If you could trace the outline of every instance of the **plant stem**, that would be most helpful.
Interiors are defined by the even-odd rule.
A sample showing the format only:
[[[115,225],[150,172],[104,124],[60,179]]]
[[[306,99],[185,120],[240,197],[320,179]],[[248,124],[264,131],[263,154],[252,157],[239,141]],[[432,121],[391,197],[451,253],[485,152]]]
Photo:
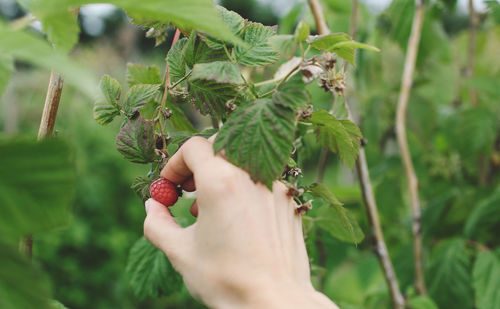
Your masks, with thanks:
[[[415,11],[413,19],[412,28],[408,43],[398,102],[396,117],[396,132],[398,144],[404,166],[412,211],[412,226],[415,268],[416,284],[415,282],[417,292],[422,295],[426,295],[422,258],[422,246],[421,217],[420,202],[418,194],[418,181],[412,161],[406,134],[406,115],[409,98],[413,80],[413,75],[417,58],[424,14],[424,6],[422,0],[415,0]]]
[[[378,259],[388,286],[393,308],[398,309],[404,309],[404,299],[399,286],[385,242],[379,218],[375,199],[370,179],[364,148],[361,148],[356,164],[356,168],[367,214],[371,227],[376,255]],[[319,2],[312,0],[308,0],[317,24],[317,29],[322,29],[322,25],[326,25],[320,8],[318,11]],[[346,104],[349,120],[354,121],[348,105]],[[327,28],[322,30],[319,34],[325,34],[329,33],[329,29]],[[315,6],[313,7],[313,1]]]
[[[352,5],[350,23],[350,37],[354,40],[357,30],[356,23],[357,25],[358,5],[358,0],[352,0]],[[347,67],[348,63],[345,59],[343,62],[343,69],[344,75],[347,70]]]
[[[321,6],[318,0],[308,0],[309,5],[315,20],[317,31],[319,35],[329,34],[331,32],[330,31],[324,17]]]
[[[41,140],[52,135],[54,127],[61,96],[63,85],[63,80],[60,75],[53,71],[51,73],[48,87],[43,111],[38,133],[38,140]],[[31,260],[32,258],[33,239],[33,235],[30,234],[22,238],[19,245],[19,251]]]

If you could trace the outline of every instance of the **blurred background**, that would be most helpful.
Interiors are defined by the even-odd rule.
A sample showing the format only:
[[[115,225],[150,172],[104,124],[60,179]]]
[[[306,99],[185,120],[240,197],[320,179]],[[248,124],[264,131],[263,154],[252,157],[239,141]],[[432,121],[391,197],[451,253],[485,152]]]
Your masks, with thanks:
[[[496,1],[473,1],[479,18],[473,75],[467,71],[469,39],[469,20],[468,1],[439,0],[428,2],[408,113],[408,138],[420,185],[426,265],[432,265],[435,247],[442,239],[465,238],[469,244],[478,243],[492,250],[500,244],[500,185],[500,4]],[[55,130],[74,145],[78,176],[76,193],[72,207],[74,218],[66,229],[35,237],[34,257],[49,274],[55,298],[70,308],[204,308],[184,290],[162,298],[141,300],[135,298],[124,275],[129,249],[142,232],[144,210],[141,201],[129,187],[135,176],[147,174],[147,168],[128,163],[115,149],[115,139],[120,123],[111,123],[112,129],[98,125],[92,118],[93,103],[70,87],[64,87]],[[411,26],[413,1],[399,0],[360,0],[356,40],[380,47],[381,53],[359,52],[356,68],[349,68],[347,93],[367,143],[365,148],[385,236],[402,290],[411,295],[414,280],[410,209],[407,200],[404,174],[395,139],[394,120],[406,46]],[[78,15],[81,28],[80,42],[71,54],[99,75],[108,74],[124,83],[127,62],[165,66],[164,60],[172,39],[170,31],[166,41],[157,47],[153,39],[146,38],[143,30],[131,24],[123,11],[106,4],[84,6]],[[390,304],[385,283],[368,237],[357,246],[340,242],[318,231],[307,242],[312,264],[315,285],[343,308],[387,308]],[[4,135],[36,136],[50,73],[18,62],[16,71],[1,99],[0,128]],[[295,0],[223,0],[220,4],[250,20],[279,26],[279,34],[293,33],[297,23],[303,19],[314,29],[314,20],[305,1]],[[336,155],[329,154],[324,181],[359,220],[366,235],[370,233],[355,174],[343,165]],[[322,0],[323,8],[330,30],[349,33],[351,0]],[[302,167],[305,179],[315,180],[321,148],[314,144]],[[0,19],[13,20],[27,14],[12,0],[0,0]],[[431,296],[446,293],[435,300],[440,308],[461,308],[456,298],[451,304],[445,287],[432,287],[432,276],[428,276]],[[315,106],[329,108],[332,97],[313,84],[310,88]],[[187,110],[189,117],[201,128],[208,125],[207,120]],[[473,297],[472,287],[462,297]],[[40,29],[40,24],[32,23],[33,32]]]

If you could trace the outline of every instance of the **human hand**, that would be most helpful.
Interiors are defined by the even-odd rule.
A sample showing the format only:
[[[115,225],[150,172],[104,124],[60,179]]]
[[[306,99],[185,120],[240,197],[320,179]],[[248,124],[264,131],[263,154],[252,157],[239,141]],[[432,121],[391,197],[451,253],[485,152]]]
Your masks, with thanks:
[[[146,202],[147,216],[144,225],[144,233],[147,239],[164,252],[174,267],[182,276],[189,291],[208,306],[216,308],[337,308],[330,300],[313,289],[310,279],[309,263],[302,232],[302,218],[295,214],[296,203],[287,195],[287,188],[280,182],[274,183],[272,192],[262,184],[253,182],[248,173],[225,160],[222,156],[214,154],[212,142],[200,137],[193,137],[186,142],[168,162],[162,171],[161,176],[183,186],[186,191],[197,191],[197,199],[191,210],[198,220],[187,228],[180,227],[165,206],[151,199]]]

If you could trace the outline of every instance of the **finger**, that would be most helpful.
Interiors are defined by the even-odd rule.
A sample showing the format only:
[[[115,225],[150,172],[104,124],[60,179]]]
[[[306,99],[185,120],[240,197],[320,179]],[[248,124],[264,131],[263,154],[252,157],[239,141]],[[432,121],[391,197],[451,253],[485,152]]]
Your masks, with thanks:
[[[176,245],[183,240],[181,240],[183,235],[184,229],[180,227],[172,216],[168,208],[153,199],[148,199],[145,204],[147,216],[144,222],[144,235],[151,243],[161,250],[170,258],[174,258],[179,255],[177,251],[181,246]]]
[[[192,204],[190,208],[190,212],[194,217],[198,217],[198,205],[196,199]]]
[[[208,140],[209,142],[213,144],[216,138],[218,133],[216,133],[212,135]]]
[[[202,137],[192,137],[186,142],[180,148],[171,158],[160,173],[161,176],[177,184],[182,184],[201,168],[209,162],[214,156],[212,148],[212,144]]]
[[[182,189],[188,192],[191,192],[196,191],[196,187],[195,184],[194,179],[191,175],[183,184],[182,182]]]

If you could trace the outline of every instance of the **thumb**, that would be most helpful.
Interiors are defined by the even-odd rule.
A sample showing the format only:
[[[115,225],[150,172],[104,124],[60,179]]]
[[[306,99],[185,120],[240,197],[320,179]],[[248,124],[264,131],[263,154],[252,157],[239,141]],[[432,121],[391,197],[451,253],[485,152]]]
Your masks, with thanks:
[[[179,251],[182,246],[182,238],[184,235],[184,230],[175,220],[167,207],[153,199],[148,199],[145,204],[146,211],[147,215],[144,224],[144,236],[154,245],[165,253],[170,260],[174,259],[179,255]]]

